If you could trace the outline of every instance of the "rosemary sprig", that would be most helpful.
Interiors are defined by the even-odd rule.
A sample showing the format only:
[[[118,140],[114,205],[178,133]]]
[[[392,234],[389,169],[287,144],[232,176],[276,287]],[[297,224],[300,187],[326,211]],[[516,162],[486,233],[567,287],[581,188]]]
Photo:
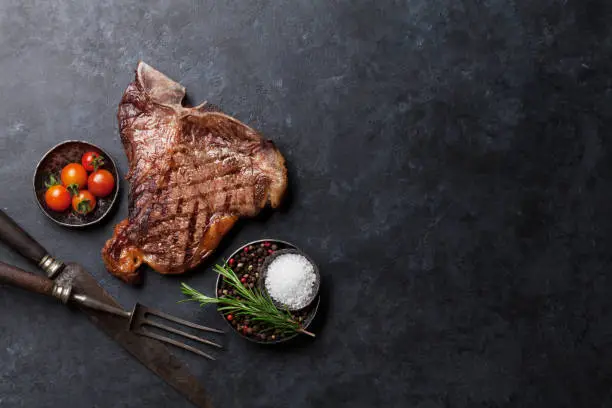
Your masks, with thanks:
[[[227,266],[215,265],[214,270],[223,277],[228,284],[237,292],[237,297],[210,297],[203,294],[184,283],[181,284],[181,290],[183,294],[190,297],[179,302],[196,301],[202,306],[209,304],[215,304],[219,305],[219,310],[225,314],[233,314],[237,316],[248,316],[250,320],[260,323],[264,327],[263,332],[278,330],[284,333],[291,333],[298,332],[314,337],[316,336],[312,333],[307,331],[293,317],[287,310],[280,310],[274,304],[268,294],[264,293],[257,289],[252,289],[245,286],[231,268]]]

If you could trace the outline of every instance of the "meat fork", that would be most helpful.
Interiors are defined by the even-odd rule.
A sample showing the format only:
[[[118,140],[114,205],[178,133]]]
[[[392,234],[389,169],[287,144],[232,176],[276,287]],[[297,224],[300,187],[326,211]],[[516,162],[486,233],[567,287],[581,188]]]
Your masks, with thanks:
[[[136,334],[152,338],[184,349],[209,359],[214,360],[212,356],[190,345],[145,329],[146,326],[154,327],[213,347],[222,348],[219,344],[160,323],[149,318],[150,316],[159,318],[203,331],[223,334],[223,331],[196,324],[144,306],[137,303],[131,312],[106,304],[86,295],[73,293],[71,284],[55,282],[47,278],[32,274],[16,267],[0,262],[0,282],[38,293],[58,298],[63,304],[74,303],[79,304],[89,308],[119,316],[128,319],[128,330]]]

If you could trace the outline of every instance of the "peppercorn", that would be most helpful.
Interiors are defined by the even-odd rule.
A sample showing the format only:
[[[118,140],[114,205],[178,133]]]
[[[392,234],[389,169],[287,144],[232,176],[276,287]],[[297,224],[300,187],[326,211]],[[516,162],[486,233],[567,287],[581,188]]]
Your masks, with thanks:
[[[232,321],[233,320],[233,316],[232,314],[228,314],[226,317],[228,321]]]

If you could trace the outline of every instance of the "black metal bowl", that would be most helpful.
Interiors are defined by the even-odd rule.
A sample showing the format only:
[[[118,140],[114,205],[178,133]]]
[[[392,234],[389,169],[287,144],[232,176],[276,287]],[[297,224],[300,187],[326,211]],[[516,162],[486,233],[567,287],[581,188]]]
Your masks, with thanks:
[[[291,311],[297,311],[305,309],[318,297],[318,295],[320,284],[320,274],[317,266],[311,258],[300,250],[293,248],[288,249],[283,249],[275,252],[267,257],[262,266],[261,278],[259,281],[259,289],[269,294],[265,285],[268,271],[270,265],[277,257],[287,254],[294,254],[299,255],[305,258],[313,265],[316,278],[312,294],[306,305],[300,308],[293,308],[278,302],[270,296],[270,297],[275,305],[280,308],[285,308]]]
[[[118,196],[120,180],[117,168],[111,156],[101,148],[89,142],[72,140],[67,140],[53,147],[40,160],[34,172],[33,183],[35,198],[42,212],[49,218],[58,224],[66,227],[79,228],[92,225],[102,220],[110,211]],[[115,181],[114,189],[107,197],[99,198],[93,211],[85,215],[77,214],[72,211],[58,212],[53,211],[46,205],[44,197],[46,191],[45,182],[52,173],[58,174],[64,166],[72,162],[81,163],[81,156],[88,151],[95,151],[104,157],[105,162],[102,167],[113,174]]]
[[[250,242],[243,245],[236,250],[228,257],[228,261],[234,258],[243,251],[245,247],[251,246],[255,247],[267,242],[278,245],[279,250],[288,249],[292,249],[299,250],[296,246],[288,242],[276,239],[262,239]],[[237,330],[235,326],[230,323],[222,312],[219,312],[226,324],[240,336],[249,341],[260,344],[277,344],[286,342],[298,336],[298,333],[274,340],[261,340]],[[320,295],[318,294],[310,304],[310,305],[300,311],[304,315],[304,319],[302,324],[304,329],[306,329],[310,326],[316,315],[320,301]],[[222,288],[223,280],[221,275],[218,275],[216,283],[216,289],[215,291],[216,297],[219,297],[219,293]],[[260,273],[259,279],[262,279],[264,273]]]

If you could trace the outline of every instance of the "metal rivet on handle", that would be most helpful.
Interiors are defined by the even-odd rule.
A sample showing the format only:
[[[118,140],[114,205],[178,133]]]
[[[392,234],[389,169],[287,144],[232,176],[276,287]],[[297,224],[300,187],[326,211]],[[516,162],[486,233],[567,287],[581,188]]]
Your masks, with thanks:
[[[71,286],[63,286],[55,284],[53,288],[52,293],[52,295],[58,299],[63,303],[66,304],[70,298],[72,290]]]
[[[55,259],[48,254],[43,257],[39,263],[39,266],[46,272],[48,277],[51,279],[55,278],[57,274],[61,271],[64,265],[61,261]]]

